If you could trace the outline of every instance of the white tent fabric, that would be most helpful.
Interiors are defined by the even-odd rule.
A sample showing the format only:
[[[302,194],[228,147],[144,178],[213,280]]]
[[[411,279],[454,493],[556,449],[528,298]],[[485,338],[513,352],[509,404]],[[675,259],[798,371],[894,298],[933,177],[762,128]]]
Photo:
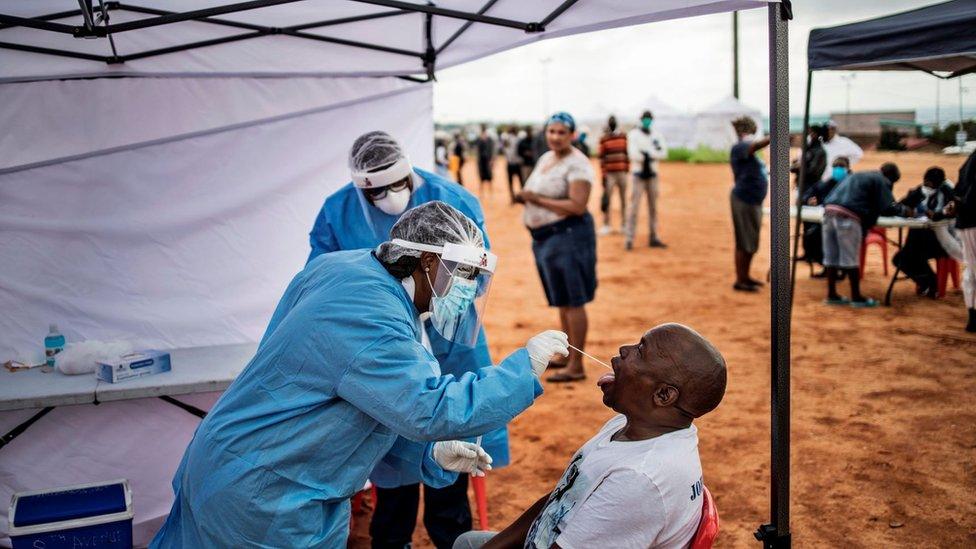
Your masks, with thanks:
[[[58,77],[102,75],[377,75],[424,74],[421,54],[425,48],[424,14],[406,13],[389,17],[310,28],[302,31],[315,36],[375,44],[402,52],[380,51],[277,34],[133,60],[109,66],[103,62],[5,50],[0,79],[34,79]],[[538,33],[479,23],[475,23],[437,55],[437,68],[446,68],[541,39],[662,20],[760,7],[768,0],[656,0],[652,2],[629,2],[617,0],[584,0],[577,2]],[[219,19],[269,27],[283,27],[395,11],[388,7],[350,0],[308,0],[222,15]],[[254,31],[194,21],[176,23],[115,33],[116,51],[121,56],[198,41],[216,39]],[[76,39],[66,34],[19,27],[0,29],[0,41],[76,51],[103,56],[112,55],[109,41]],[[542,21],[562,4],[564,0],[497,0],[484,15],[526,23]],[[77,2],[64,0],[0,0],[0,13],[21,17],[33,17],[77,8]],[[181,12],[228,4],[230,0],[142,0],[134,4],[150,8]],[[433,46],[439,50],[467,21],[437,14],[432,21]],[[440,0],[436,7],[476,13],[489,2],[485,0]],[[150,16],[122,9],[110,11],[110,24],[141,20]],[[76,26],[82,23],[80,15],[53,21]],[[407,0],[406,4],[425,5],[424,0]]]
[[[0,309],[17,313],[0,315],[0,356],[10,356],[41,344],[47,325],[55,321],[69,340],[129,338],[138,348],[171,348],[257,341],[286,283],[302,266],[308,251],[307,234],[324,197],[349,180],[346,159],[349,144],[363,131],[384,128],[398,137],[421,168],[432,164],[431,86],[392,79],[355,83],[329,81],[296,83],[294,91],[315,89],[315,100],[295,101],[298,113],[284,113],[266,97],[267,82],[259,79],[212,80],[162,79],[145,86],[102,79],[91,82],[0,84],[0,118],[14,120],[11,134],[40,148],[74,155],[101,144],[65,126],[95,127],[94,136],[103,136],[110,151],[61,162],[29,150],[20,158],[42,163],[37,167],[0,173],[0,280]],[[106,121],[97,108],[66,118],[53,106],[52,131],[29,137],[35,122],[17,115],[22,101],[3,101],[11,93],[35,98],[42,105],[70,105],[82,90],[94,97],[113,97],[120,106],[113,113],[127,116]],[[194,116],[212,105],[217,97],[225,113],[219,123],[243,121],[220,129],[207,115]],[[149,107],[160,97],[168,97],[157,114]],[[112,86],[118,85],[130,94],[116,96]],[[108,127],[129,126],[113,135]]]
[[[694,147],[695,127],[695,116],[689,113],[680,111],[652,94],[642,102],[634,105],[629,111],[635,119],[643,110],[650,110],[654,116],[654,130],[662,135],[665,139],[669,148],[682,147]]]
[[[693,139],[694,146],[703,146],[718,150],[728,150],[738,140],[731,126],[731,121],[742,116],[752,117],[761,134],[763,126],[760,111],[746,105],[732,96],[728,96],[698,113],[695,118],[695,133]]]

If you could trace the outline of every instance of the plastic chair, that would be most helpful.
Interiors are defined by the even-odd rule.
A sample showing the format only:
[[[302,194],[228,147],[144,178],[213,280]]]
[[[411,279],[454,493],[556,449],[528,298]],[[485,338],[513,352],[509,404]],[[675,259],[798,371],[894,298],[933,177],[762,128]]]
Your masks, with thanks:
[[[960,264],[951,257],[941,257],[936,259],[937,297],[941,298],[944,297],[947,289],[948,279],[951,277],[954,289],[959,289],[960,271]]]
[[[691,541],[689,549],[711,549],[720,528],[720,521],[717,509],[713,499],[707,487],[703,487],[703,510],[698,529]]]
[[[866,256],[868,245],[873,244],[880,247],[883,261],[884,275],[888,277],[888,245],[885,228],[877,227],[873,227],[867,234],[862,242],[860,250],[860,277],[864,278],[866,263]]]
[[[490,530],[488,523],[488,507],[487,498],[486,477],[475,477],[470,477],[475,496],[476,508],[479,520],[480,530]]]

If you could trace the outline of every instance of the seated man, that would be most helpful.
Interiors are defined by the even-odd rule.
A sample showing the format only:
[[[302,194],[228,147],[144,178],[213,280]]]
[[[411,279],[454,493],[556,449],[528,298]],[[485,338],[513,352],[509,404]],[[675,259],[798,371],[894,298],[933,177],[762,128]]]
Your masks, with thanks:
[[[928,260],[948,256],[933,229],[910,229],[904,247],[893,256],[893,264],[913,280],[916,284],[918,294],[934,298],[937,294],[937,286],[936,275],[929,265]],[[931,167],[924,173],[922,185],[912,190],[899,202],[910,209],[909,213],[918,216],[925,216],[934,221],[946,218],[944,211],[953,198],[953,187],[946,179],[946,174],[941,168]]]
[[[850,162],[845,156],[835,158],[831,167],[831,175],[829,179],[823,180],[817,179],[804,189],[802,200],[805,205],[816,206],[821,205],[828,194],[850,174]],[[804,254],[803,259],[809,263],[823,264],[822,233],[822,228],[820,223],[803,222],[803,238],[802,239]],[[816,278],[822,278],[826,277],[826,271],[812,275]]]
[[[502,532],[468,532],[456,540],[455,549],[519,547],[546,549],[557,547],[596,547],[685,548],[698,530],[702,509],[702,471],[698,453],[697,429],[692,422],[717,407],[726,390],[726,368],[724,359],[712,345],[693,330],[678,324],[663,324],[647,332],[638,343],[620,348],[620,355],[612,359],[613,370],[598,381],[606,405],[621,414],[613,418],[574,455],[554,490],[540,499]]]

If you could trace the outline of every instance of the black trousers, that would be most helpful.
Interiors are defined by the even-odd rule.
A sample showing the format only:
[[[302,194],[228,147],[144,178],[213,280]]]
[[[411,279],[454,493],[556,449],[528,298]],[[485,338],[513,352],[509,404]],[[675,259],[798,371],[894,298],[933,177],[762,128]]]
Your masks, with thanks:
[[[377,500],[370,527],[373,549],[398,549],[409,548],[417,519],[420,491],[420,484],[413,484],[391,489],[377,488]],[[434,488],[424,485],[424,512],[423,523],[434,545],[439,549],[450,549],[458,536],[472,529],[472,516],[467,495],[468,475],[459,473],[458,479],[453,485],[440,489]]]
[[[936,275],[928,264],[928,259],[943,257],[947,255],[932,230],[928,229],[910,229],[904,246],[893,258],[893,264],[901,270],[917,284],[927,288],[933,288],[936,283]]]

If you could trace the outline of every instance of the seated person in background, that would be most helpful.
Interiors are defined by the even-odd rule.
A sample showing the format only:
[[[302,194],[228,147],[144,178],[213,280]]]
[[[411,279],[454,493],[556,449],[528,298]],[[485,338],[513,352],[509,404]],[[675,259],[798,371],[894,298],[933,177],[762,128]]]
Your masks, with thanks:
[[[948,256],[932,229],[910,229],[904,247],[893,256],[893,263],[916,283],[918,293],[935,299],[937,292],[936,276],[928,263],[929,259]],[[944,211],[953,198],[953,187],[946,179],[946,175],[943,169],[936,167],[927,169],[923,177],[923,184],[911,190],[899,203],[910,209],[907,213],[918,217],[925,216],[934,221],[943,220],[946,216]]]
[[[802,201],[805,205],[816,206],[821,205],[826,197],[835,186],[846,178],[850,172],[850,163],[846,157],[838,157],[833,162],[831,169],[831,176],[825,180],[817,179],[807,185],[802,197]],[[805,223],[803,225],[803,243],[804,255],[803,259],[809,263],[823,264],[822,227],[820,223]],[[822,278],[826,277],[826,271],[812,275],[816,278]]]
[[[828,293],[825,303],[829,305],[850,305],[854,307],[874,307],[878,304],[876,300],[863,296],[860,291],[859,251],[865,234],[874,226],[881,215],[904,215],[907,208],[896,202],[892,193],[893,184],[900,179],[900,172],[896,164],[888,162],[882,165],[879,172],[862,172],[852,173],[833,189],[824,199],[823,238],[824,265],[827,271]],[[841,297],[836,290],[839,271],[844,271],[850,280],[851,298]]]
[[[574,455],[554,490],[541,498],[503,532],[468,532],[457,539],[454,549],[520,547],[546,549],[554,547],[685,548],[698,530],[703,504],[703,487],[697,433],[693,420],[717,408],[726,390],[726,363],[718,351],[699,334],[680,324],[662,324],[645,333],[638,343],[620,348],[620,355],[612,359],[613,371],[597,381],[603,392],[603,402],[618,413]]]

